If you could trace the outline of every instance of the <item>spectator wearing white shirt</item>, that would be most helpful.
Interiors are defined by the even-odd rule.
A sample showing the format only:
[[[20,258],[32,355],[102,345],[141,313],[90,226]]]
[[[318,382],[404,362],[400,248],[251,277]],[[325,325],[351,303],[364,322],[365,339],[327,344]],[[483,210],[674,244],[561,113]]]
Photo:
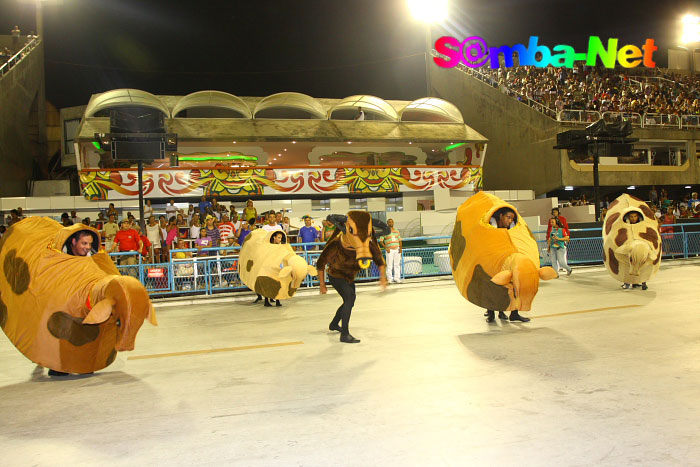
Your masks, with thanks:
[[[174,199],[170,199],[170,204],[166,205],[166,218],[168,221],[173,217],[175,217],[178,211],[178,209],[174,204]]]
[[[268,213],[267,222],[267,224],[263,225],[262,228],[263,229],[267,231],[273,231],[282,230],[280,225],[276,222],[276,215],[273,210],[272,212]]]

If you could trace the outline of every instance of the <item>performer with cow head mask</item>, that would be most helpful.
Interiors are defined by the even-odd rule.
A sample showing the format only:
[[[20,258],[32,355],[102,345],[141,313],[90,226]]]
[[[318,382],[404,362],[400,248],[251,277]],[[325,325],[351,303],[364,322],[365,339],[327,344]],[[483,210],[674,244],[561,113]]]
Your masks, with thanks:
[[[329,330],[341,332],[340,341],[346,343],[358,343],[361,342],[349,333],[349,321],[356,297],[355,282],[355,276],[362,269],[367,269],[373,260],[379,269],[380,283],[383,290],[386,286],[385,265],[373,228],[380,229],[379,235],[385,235],[389,233],[388,226],[383,222],[371,218],[368,212],[361,211],[350,211],[347,216],[337,215],[329,215],[326,220],[337,227],[326,244],[316,264],[320,286],[320,294],[327,294],[327,288],[325,282],[325,268],[328,264],[328,277],[329,281],[343,299],[343,303],[338,309],[329,326]]]

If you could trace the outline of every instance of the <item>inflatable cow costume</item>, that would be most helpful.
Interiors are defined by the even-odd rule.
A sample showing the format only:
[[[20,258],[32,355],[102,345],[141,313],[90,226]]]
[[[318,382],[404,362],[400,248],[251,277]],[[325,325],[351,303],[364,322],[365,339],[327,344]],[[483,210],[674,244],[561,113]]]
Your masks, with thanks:
[[[326,264],[328,267],[328,277],[329,281],[343,299],[343,303],[337,310],[329,326],[330,331],[340,331],[340,341],[346,343],[356,343],[361,342],[349,333],[349,321],[356,297],[355,284],[355,276],[360,270],[368,268],[373,260],[378,267],[382,289],[386,286],[385,265],[376,237],[389,234],[390,230],[384,222],[372,218],[366,211],[349,211],[347,216],[339,215],[329,215],[326,219],[335,225],[336,229],[326,244],[316,264],[320,286],[320,293],[324,294],[328,291],[324,280]],[[376,236],[374,228],[378,229]]]
[[[604,243],[604,262],[609,273],[616,279],[623,282],[623,288],[629,288],[633,286],[641,286],[645,291],[647,287],[646,282],[655,275],[659,268],[662,254],[662,246],[658,226],[658,222],[653,212],[645,202],[624,193],[611,203],[604,221],[603,237]]]
[[[499,319],[509,319],[503,311],[510,311],[510,321],[528,322],[528,318],[520,316],[518,311],[529,311],[539,286],[539,281],[553,279],[558,275],[551,267],[541,267],[537,244],[529,228],[513,206],[492,195],[481,192],[470,198],[459,207],[449,249],[453,277],[460,292],[468,301],[487,310],[486,314],[488,323],[495,321],[495,311],[499,311]]]
[[[243,283],[258,294],[266,299],[266,304],[271,300],[282,300],[291,298],[301,285],[308,273],[313,276],[317,275],[315,267],[308,265],[304,258],[296,254],[292,248],[287,242],[286,235],[281,230],[275,231],[269,231],[258,229],[250,233],[240,252],[239,263],[239,275]],[[277,234],[282,236],[280,244],[274,244],[274,238]]]
[[[86,238],[84,231],[92,237],[92,248],[95,252],[99,247],[99,234],[95,229],[82,225],[66,227],[50,219],[32,216],[11,226],[0,241],[0,264],[3,270],[0,276],[0,326],[17,349],[33,362],[50,369],[50,374],[71,373],[89,373],[105,368],[113,362],[118,351],[133,350],[136,335],[145,319],[156,325],[155,314],[148,295],[142,284],[134,278],[120,275],[109,256],[102,252],[76,257],[69,247],[74,238]]]

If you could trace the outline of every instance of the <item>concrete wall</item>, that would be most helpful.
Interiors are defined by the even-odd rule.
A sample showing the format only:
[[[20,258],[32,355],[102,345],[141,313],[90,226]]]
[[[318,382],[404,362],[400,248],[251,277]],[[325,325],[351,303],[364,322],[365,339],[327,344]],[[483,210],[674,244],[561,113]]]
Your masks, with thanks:
[[[444,99],[456,105],[462,113],[466,124],[489,139],[484,166],[484,189],[489,190],[534,190],[538,195],[562,187],[559,152],[551,148],[556,144],[557,122],[503,94],[498,90],[456,69],[446,69],[431,65],[430,69],[432,84],[436,96]]]
[[[33,102],[38,93],[41,77],[41,67],[43,67],[44,53],[43,43],[41,43],[5,75],[0,80],[0,196],[24,196],[27,192],[27,181],[32,178],[33,160],[38,153],[38,148],[30,139],[29,133],[31,108]]]

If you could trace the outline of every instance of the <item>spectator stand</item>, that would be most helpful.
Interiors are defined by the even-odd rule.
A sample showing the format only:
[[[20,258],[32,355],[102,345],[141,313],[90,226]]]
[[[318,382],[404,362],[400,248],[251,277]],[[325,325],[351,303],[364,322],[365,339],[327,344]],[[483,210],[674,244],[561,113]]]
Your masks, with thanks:
[[[245,291],[247,287],[241,283],[238,273],[238,262],[240,247],[208,248],[209,256],[196,256],[197,249],[171,250],[169,263],[143,263],[139,254],[139,262],[135,265],[120,265],[116,267],[123,273],[136,277],[144,284],[151,295],[156,296],[191,294],[202,294],[211,295],[216,293]],[[419,278],[451,275],[448,250],[450,236],[424,236],[403,239],[404,245],[402,252],[402,278]],[[675,231],[662,234],[663,259],[685,258],[700,256],[700,223],[695,219],[688,219],[684,222],[669,225]],[[567,255],[569,264],[590,265],[603,263],[602,227],[571,229]],[[535,231],[542,266],[551,265],[544,231]],[[315,265],[322,252],[318,250],[303,251],[304,244],[293,242],[292,246],[311,265]],[[361,271],[357,278],[359,282],[378,280],[379,269],[373,264],[367,269]],[[308,275],[301,286],[308,288],[318,286],[318,279]],[[193,257],[178,259],[174,257],[178,253],[192,253]],[[115,259],[136,253],[111,253]],[[322,246],[316,242],[313,246]]]

